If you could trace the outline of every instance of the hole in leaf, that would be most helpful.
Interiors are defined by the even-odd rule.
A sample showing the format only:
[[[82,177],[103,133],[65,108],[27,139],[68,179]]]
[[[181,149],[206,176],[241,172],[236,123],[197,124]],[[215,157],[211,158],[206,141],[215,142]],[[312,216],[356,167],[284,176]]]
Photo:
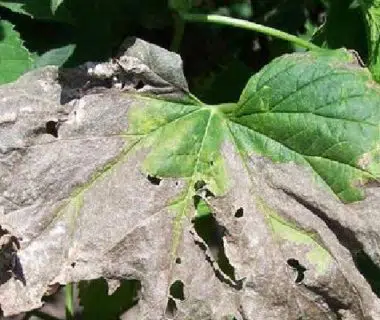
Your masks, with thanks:
[[[185,300],[184,293],[184,285],[182,281],[178,280],[177,280],[171,285],[170,290],[170,294],[173,298],[178,299],[182,301]]]
[[[108,295],[108,286],[106,280],[102,278],[88,281],[81,281],[79,284],[79,296],[80,304],[83,308],[81,319],[119,319],[120,316],[129,309],[137,304],[139,299],[139,293],[141,289],[141,285],[140,281],[134,280],[121,280],[120,285],[112,295]]]
[[[154,185],[159,185],[162,179],[158,178],[154,176],[148,175],[147,178],[151,184],[152,183]]]
[[[243,217],[244,211],[242,207],[241,207],[237,210],[236,211],[234,215],[236,218],[240,218]]]
[[[202,194],[203,197],[207,198],[211,197],[215,197],[215,195],[209,190],[206,187],[207,184],[202,180],[198,180],[194,185],[194,189],[197,193]]]
[[[46,133],[51,135],[57,138],[58,136],[58,122],[54,121],[47,121],[45,125]]]
[[[228,277],[234,281],[236,281],[233,267],[230,263],[225,253],[223,241],[223,238],[226,232],[226,230],[223,226],[219,225],[211,212],[209,214],[201,216],[196,217],[193,221],[194,227],[198,235],[202,238],[209,248],[215,261],[216,261],[219,267]]]
[[[205,194],[205,198],[215,197],[214,192],[213,194],[210,190],[206,189],[204,190]]]
[[[211,160],[209,163],[212,167],[214,165],[214,161]]]
[[[175,261],[177,264],[181,264],[181,262],[182,262],[180,257],[177,257]]]
[[[177,308],[176,303],[174,299],[170,297],[168,300],[167,306],[165,312],[165,316],[169,317],[173,317],[175,316],[177,312]]]
[[[196,218],[203,217],[201,216],[206,216],[211,214],[211,210],[208,205],[205,201],[201,196],[196,195],[194,196],[193,197],[193,201],[196,212]]]
[[[304,278],[305,277],[304,273],[307,269],[302,265],[301,265],[297,259],[291,258],[287,260],[287,264],[292,267],[296,272],[297,270],[297,277],[295,281],[297,283],[301,282]]]
[[[58,122],[54,121],[48,121],[46,124],[46,133],[49,134],[50,134],[57,138],[58,136]]]
[[[135,86],[135,89],[138,90],[142,89],[144,86],[145,85],[143,81],[141,80],[139,80]]]
[[[202,180],[197,180],[199,181],[195,182],[194,186],[194,190],[197,191],[198,191],[205,187],[206,185],[206,183]]]
[[[372,289],[377,296],[380,297],[380,278],[379,276],[380,272],[380,268],[375,264],[367,253],[364,252],[364,250],[361,250],[355,254],[354,257],[354,261],[359,270],[365,278],[369,283]]]

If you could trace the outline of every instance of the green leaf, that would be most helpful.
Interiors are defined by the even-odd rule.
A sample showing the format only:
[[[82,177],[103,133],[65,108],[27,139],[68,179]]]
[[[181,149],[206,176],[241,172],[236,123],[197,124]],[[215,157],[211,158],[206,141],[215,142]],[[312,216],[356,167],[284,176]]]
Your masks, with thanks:
[[[360,0],[367,25],[367,33],[369,52],[369,67],[376,81],[380,82],[380,0]]]
[[[0,6],[4,7],[16,13],[26,15],[33,18],[38,19],[49,20],[53,20],[65,22],[72,23],[73,21],[69,13],[63,5],[61,6],[64,0],[36,0],[20,1],[0,0]]]
[[[71,44],[63,47],[50,50],[45,53],[37,58],[34,62],[33,67],[36,68],[40,68],[44,66],[51,65],[62,66],[70,57],[73,53],[75,49],[75,45]]]
[[[243,153],[258,153],[269,157],[276,162],[293,162],[312,168],[318,181],[326,185],[344,201],[353,201],[362,199],[363,195],[360,186],[370,180],[378,177],[379,171],[364,160],[371,152],[368,162],[379,161],[372,153],[378,154],[380,112],[378,90],[371,81],[371,77],[368,71],[358,66],[354,57],[344,51],[339,50],[332,54],[291,55],[277,59],[249,81],[239,101],[239,108],[231,114],[229,127]]]
[[[31,68],[33,61],[32,57],[28,50],[23,46],[23,41],[22,41],[18,32],[14,30],[14,26],[10,23],[4,20],[0,21],[0,29],[3,33],[0,44],[0,83],[4,83],[11,82],[15,80],[22,74],[27,70]]]

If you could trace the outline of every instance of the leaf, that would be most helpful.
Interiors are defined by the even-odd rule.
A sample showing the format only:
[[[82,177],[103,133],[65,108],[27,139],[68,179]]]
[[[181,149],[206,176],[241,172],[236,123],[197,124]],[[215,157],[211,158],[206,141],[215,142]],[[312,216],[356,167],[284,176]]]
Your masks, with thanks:
[[[380,82],[380,0],[361,0],[362,7],[367,25],[367,34],[369,46],[369,67],[376,81]]]
[[[73,53],[75,49],[75,45],[71,44],[69,45],[63,46],[63,47],[50,50],[38,57],[35,61],[33,65],[34,68],[40,68],[45,66],[50,65],[62,66],[70,57]]]
[[[376,271],[380,263],[378,250],[380,189],[375,185],[364,187],[365,182],[375,183],[379,176],[379,87],[372,80],[368,70],[358,67],[355,59],[345,50],[287,55],[275,60],[250,79],[238,102],[212,106],[202,104],[188,92],[179,56],[138,39],[128,41],[117,59],[101,64],[89,64],[68,71],[50,67],[28,73],[13,84],[0,87],[0,113],[1,124],[0,147],[0,224],[5,231],[0,234],[1,244],[7,239],[17,239],[21,245],[8,248],[18,263],[1,271],[9,277],[0,284],[0,302],[5,316],[39,307],[47,286],[52,283],[67,283],[100,278],[134,280],[141,282],[138,303],[122,317],[133,319],[301,319],[380,319],[380,300],[371,290],[372,280],[365,280],[355,256],[359,249]],[[344,204],[338,197],[346,201],[359,200],[365,190],[369,197],[353,204]]]
[[[345,47],[357,50],[364,61],[365,61],[373,75],[374,79],[378,82],[380,81],[380,0],[362,0],[358,1],[336,0],[330,0],[328,13],[326,21],[314,36],[314,42],[318,44],[323,44],[329,48],[334,48]],[[367,37],[362,36],[367,33]]]
[[[370,88],[368,71],[355,65],[356,61],[354,56],[348,55],[342,51],[337,51],[335,55],[322,56],[316,64],[310,65],[316,57],[295,55],[277,60],[277,64],[269,66],[249,81],[238,103],[239,107],[232,115],[230,129],[236,136],[236,141],[243,146],[245,152],[254,152],[268,156],[275,161],[292,161],[310,167],[319,179],[325,183],[342,199],[348,201],[360,200],[363,194],[358,187],[373,177],[375,173],[360,164],[361,158],[365,153],[377,148],[379,136],[379,117],[380,113],[377,92]],[[356,100],[365,99],[366,110],[357,111]],[[339,68],[343,60],[352,67]],[[333,83],[345,85],[336,89]],[[290,73],[293,81],[288,80]],[[278,73],[279,69],[287,72]],[[357,69],[354,74],[351,69]]]
[[[317,44],[331,49],[335,49],[343,47],[356,50],[360,55],[365,62],[368,56],[367,49],[367,42],[365,37],[366,31],[365,21],[361,9],[359,5],[355,5],[352,1],[342,0],[329,0],[326,20],[313,36],[313,42]]]
[[[73,23],[73,20],[70,14],[62,4],[64,0],[36,0],[20,1],[0,0],[0,6],[4,7],[16,13],[26,15],[33,18],[47,20],[54,20],[64,22]]]
[[[23,41],[22,41],[18,32],[14,30],[14,26],[10,23],[4,20],[0,21],[0,29],[2,33],[1,37],[0,48],[0,83],[5,83],[10,82],[15,80],[22,74],[32,66],[33,60],[31,55],[28,51],[23,45]]]

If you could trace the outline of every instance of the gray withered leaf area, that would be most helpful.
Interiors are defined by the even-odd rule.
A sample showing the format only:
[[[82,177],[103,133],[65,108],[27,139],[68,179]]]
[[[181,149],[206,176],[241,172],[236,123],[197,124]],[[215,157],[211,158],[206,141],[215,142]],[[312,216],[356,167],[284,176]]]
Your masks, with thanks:
[[[138,39],[128,39],[116,59],[103,63],[90,63],[69,71],[47,67],[27,73],[15,82],[0,87],[0,306],[6,316],[38,308],[49,286],[105,277],[112,284],[122,279],[134,279],[141,283],[137,304],[122,317],[138,319],[235,319],[239,320],[358,319],[380,319],[379,289],[371,276],[364,277],[361,261],[365,261],[374,271],[380,266],[380,221],[379,216],[380,190],[376,182],[380,175],[379,156],[380,90],[370,79],[368,71],[356,65],[348,52],[340,50],[330,54],[300,54],[288,55],[275,60],[250,80],[238,103],[221,106],[208,106],[196,100],[189,92],[178,55]]]

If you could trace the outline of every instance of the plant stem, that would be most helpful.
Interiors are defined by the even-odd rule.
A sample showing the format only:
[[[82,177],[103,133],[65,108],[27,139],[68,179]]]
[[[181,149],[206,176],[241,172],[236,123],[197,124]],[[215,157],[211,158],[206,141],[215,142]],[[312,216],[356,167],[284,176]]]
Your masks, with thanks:
[[[279,30],[274,28],[269,27],[252,22],[240,19],[233,18],[225,16],[216,15],[198,14],[194,14],[186,13],[181,15],[184,21],[191,22],[210,23],[223,25],[241,28],[258,32],[281,39],[292,42],[297,45],[301,47],[312,50],[323,50],[323,49],[309,42],[298,37]]]
[[[65,288],[65,306],[66,316],[66,320],[74,320],[74,307],[73,296],[74,294],[73,285],[72,283],[68,283]]]
[[[174,24],[174,33],[171,45],[171,51],[178,52],[180,52],[179,51],[183,36],[184,33],[185,23],[181,16],[177,13],[175,13],[173,14]]]

